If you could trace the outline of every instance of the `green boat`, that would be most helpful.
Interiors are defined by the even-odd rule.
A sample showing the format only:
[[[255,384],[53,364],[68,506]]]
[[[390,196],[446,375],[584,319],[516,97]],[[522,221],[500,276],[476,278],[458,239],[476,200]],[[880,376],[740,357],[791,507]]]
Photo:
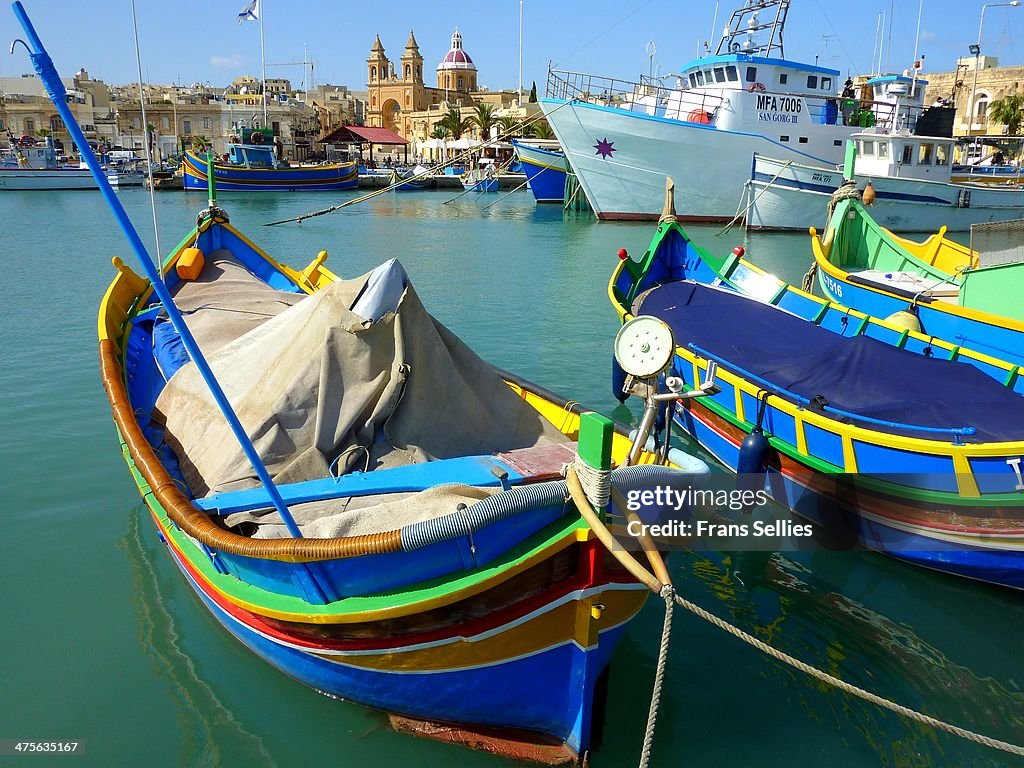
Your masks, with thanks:
[[[995,246],[976,253],[945,238],[942,230],[921,244],[898,238],[873,220],[854,186],[852,149],[847,156],[846,184],[838,191],[825,233],[821,237],[813,227],[810,231],[819,283],[826,297],[875,317],[887,317],[907,312],[914,317],[901,316],[917,331],[1020,365],[1024,363],[1024,304],[1019,300],[1024,286],[1024,260],[1012,245],[1014,231],[1020,231],[1021,221],[984,225],[985,240]]]

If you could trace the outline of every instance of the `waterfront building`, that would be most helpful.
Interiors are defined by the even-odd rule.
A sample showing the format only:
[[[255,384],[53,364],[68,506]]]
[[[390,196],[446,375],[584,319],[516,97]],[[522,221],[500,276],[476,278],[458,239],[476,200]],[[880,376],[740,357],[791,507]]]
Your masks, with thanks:
[[[1024,93],[1024,66],[999,66],[998,58],[993,56],[972,56],[959,59],[955,72],[929,73],[927,77],[926,103],[933,103],[940,99],[949,100],[956,108],[956,116],[954,124],[954,135],[959,136],[1005,134],[1005,127],[990,118],[990,107],[992,103],[1006,96]]]

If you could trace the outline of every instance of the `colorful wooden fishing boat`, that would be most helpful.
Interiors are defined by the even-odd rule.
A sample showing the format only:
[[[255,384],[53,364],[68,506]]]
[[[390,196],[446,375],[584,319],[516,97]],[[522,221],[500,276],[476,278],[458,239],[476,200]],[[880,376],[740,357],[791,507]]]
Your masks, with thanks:
[[[276,160],[272,132],[268,129],[255,129],[228,146],[228,162],[214,162],[214,173],[218,189],[224,191],[336,191],[358,188],[358,170],[355,162],[334,163],[314,166],[280,166]],[[192,151],[187,151],[182,159],[185,190],[207,190],[207,159]]]
[[[500,186],[499,179],[492,166],[484,168],[474,169],[467,171],[460,176],[460,180],[464,190],[484,193],[497,192]]]
[[[396,191],[418,191],[433,188],[436,183],[428,169],[420,165],[403,171],[393,169],[389,184]]]
[[[512,143],[521,167],[529,182],[529,187],[537,203],[563,203],[566,179],[567,161],[557,141],[543,140],[517,140],[513,139]]]
[[[649,538],[642,542],[654,569],[666,576],[663,583],[615,546],[601,517],[617,489],[689,481],[690,473],[654,464],[659,458],[642,450],[646,433],[632,441],[610,421],[524,383],[503,378],[425,311],[401,266],[393,260],[357,280],[340,280],[325,267],[325,251],[300,272],[271,258],[231,225],[216,203],[214,173],[209,174],[209,205],[159,269],[132,224],[67,104],[62,82],[20,3],[13,8],[26,34],[31,59],[147,277],[140,277],[121,261],[100,305],[98,322],[101,374],[121,443],[122,454],[174,562],[212,614],[245,645],[287,675],[330,695],[391,712],[402,727],[512,756],[557,762],[586,759],[599,718],[607,663],[628,622],[641,609],[649,589],[660,591],[667,581],[665,566]]]
[[[670,212],[659,226],[648,250],[637,258],[626,257],[613,272],[608,294],[621,318],[650,313],[672,325],[678,346],[674,374],[692,383],[711,362],[717,363],[720,393],[679,404],[674,416],[687,432],[728,467],[752,474],[777,501],[800,515],[848,534],[852,541],[927,567],[1005,585],[1024,588],[1024,482],[1020,468],[1024,455],[1024,381],[1016,365],[924,335],[800,291],[742,259],[742,248],[723,258],[694,246]]]
[[[1024,303],[1019,299],[1024,288],[1024,264],[1017,253],[976,253],[947,239],[940,232],[919,245],[896,237],[879,225],[857,197],[848,195],[837,201],[823,236],[811,228],[811,242],[821,290],[829,298],[876,317],[887,317],[907,310],[919,331],[1018,364],[1024,364]],[[1013,222],[975,227],[975,231],[1012,226]]]

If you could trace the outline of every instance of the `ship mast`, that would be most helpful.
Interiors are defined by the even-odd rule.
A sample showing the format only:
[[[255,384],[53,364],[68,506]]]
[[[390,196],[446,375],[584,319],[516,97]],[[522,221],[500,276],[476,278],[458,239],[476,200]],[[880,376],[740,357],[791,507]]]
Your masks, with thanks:
[[[715,55],[731,54],[743,54],[770,57],[774,54],[779,58],[784,58],[783,31],[791,0],[746,0],[743,7],[733,12],[732,16],[724,31]],[[755,40],[755,34],[766,31],[770,32],[767,42]],[[771,13],[774,7],[775,11],[773,19]]]

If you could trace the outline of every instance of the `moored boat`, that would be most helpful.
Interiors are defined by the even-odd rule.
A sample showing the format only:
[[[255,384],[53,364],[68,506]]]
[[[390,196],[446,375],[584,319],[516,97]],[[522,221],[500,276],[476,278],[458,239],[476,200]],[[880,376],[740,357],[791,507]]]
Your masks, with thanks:
[[[45,141],[23,146],[12,140],[10,148],[0,158],[0,190],[17,191],[48,190],[94,190],[98,188],[88,168],[82,168],[60,165],[57,160],[56,150],[51,139],[47,137]]]
[[[511,143],[515,150],[521,169],[529,182],[529,187],[537,203],[564,203],[564,195],[567,165],[565,155],[557,141],[541,140],[513,139]]]
[[[841,92],[839,71],[785,58],[782,36],[791,2],[784,0],[745,3],[732,16],[715,54],[685,64],[673,85],[661,79],[637,83],[585,73],[550,70],[546,98],[539,101],[597,218],[657,220],[660,214],[665,176],[672,176],[686,193],[680,200],[679,217],[683,221],[725,222],[732,218],[755,154],[825,166],[841,162],[846,138],[873,125],[900,125],[917,118],[916,108],[898,99],[876,98],[869,85],[856,94],[851,81]]]
[[[266,129],[252,129],[244,132],[238,141],[229,145],[227,162],[214,162],[214,174],[218,189],[222,191],[337,191],[358,188],[358,173],[356,162],[333,163],[311,166],[292,166],[276,161],[272,130]],[[207,190],[207,160],[193,151],[187,151],[182,158],[185,190]]]
[[[1018,364],[1024,364],[1024,307],[1019,299],[1024,286],[1024,261],[1017,249],[998,248],[976,252],[945,239],[944,229],[920,245],[898,238],[881,226],[854,193],[837,199],[823,235],[811,228],[811,244],[820,287],[826,297],[877,317],[887,317],[899,312],[909,312],[917,329],[926,334]],[[1004,244],[1024,233],[1019,221],[972,226],[976,242],[983,242],[980,233],[994,229],[1003,235],[997,239]]]
[[[417,165],[412,168],[401,171],[393,168],[389,183],[396,191],[417,191],[434,188],[436,183],[428,168],[421,165]]]
[[[677,341],[674,375],[692,383],[712,363],[717,365],[719,393],[681,403],[674,417],[700,444],[730,468],[754,474],[748,478],[794,512],[848,536],[850,541],[927,567],[1018,588],[1024,587],[1024,499],[1019,457],[1024,453],[1024,385],[1015,365],[890,323],[800,291],[742,259],[742,248],[724,258],[695,247],[669,212],[644,255],[624,259],[613,273],[608,294],[621,318],[650,313],[671,325]]]
[[[1008,220],[1024,216],[1024,186],[964,184],[951,181],[953,142],[952,137],[922,133],[930,126],[924,123],[899,130],[872,129],[852,135],[857,150],[856,177],[863,183],[871,182],[874,192],[873,218],[880,225],[894,232],[933,232],[943,226],[949,231],[967,231],[974,224]],[[843,182],[843,174],[834,167],[823,167],[792,159],[786,161],[755,155],[748,185],[747,227],[753,229],[780,230],[804,230],[814,222],[814,212],[823,210],[829,198]],[[923,97],[925,80],[900,76],[870,79],[867,83],[885,93],[920,101]]]
[[[500,184],[498,176],[493,167],[489,165],[483,168],[472,169],[465,172],[460,176],[460,180],[465,191],[474,191],[480,193],[498,192]]]

